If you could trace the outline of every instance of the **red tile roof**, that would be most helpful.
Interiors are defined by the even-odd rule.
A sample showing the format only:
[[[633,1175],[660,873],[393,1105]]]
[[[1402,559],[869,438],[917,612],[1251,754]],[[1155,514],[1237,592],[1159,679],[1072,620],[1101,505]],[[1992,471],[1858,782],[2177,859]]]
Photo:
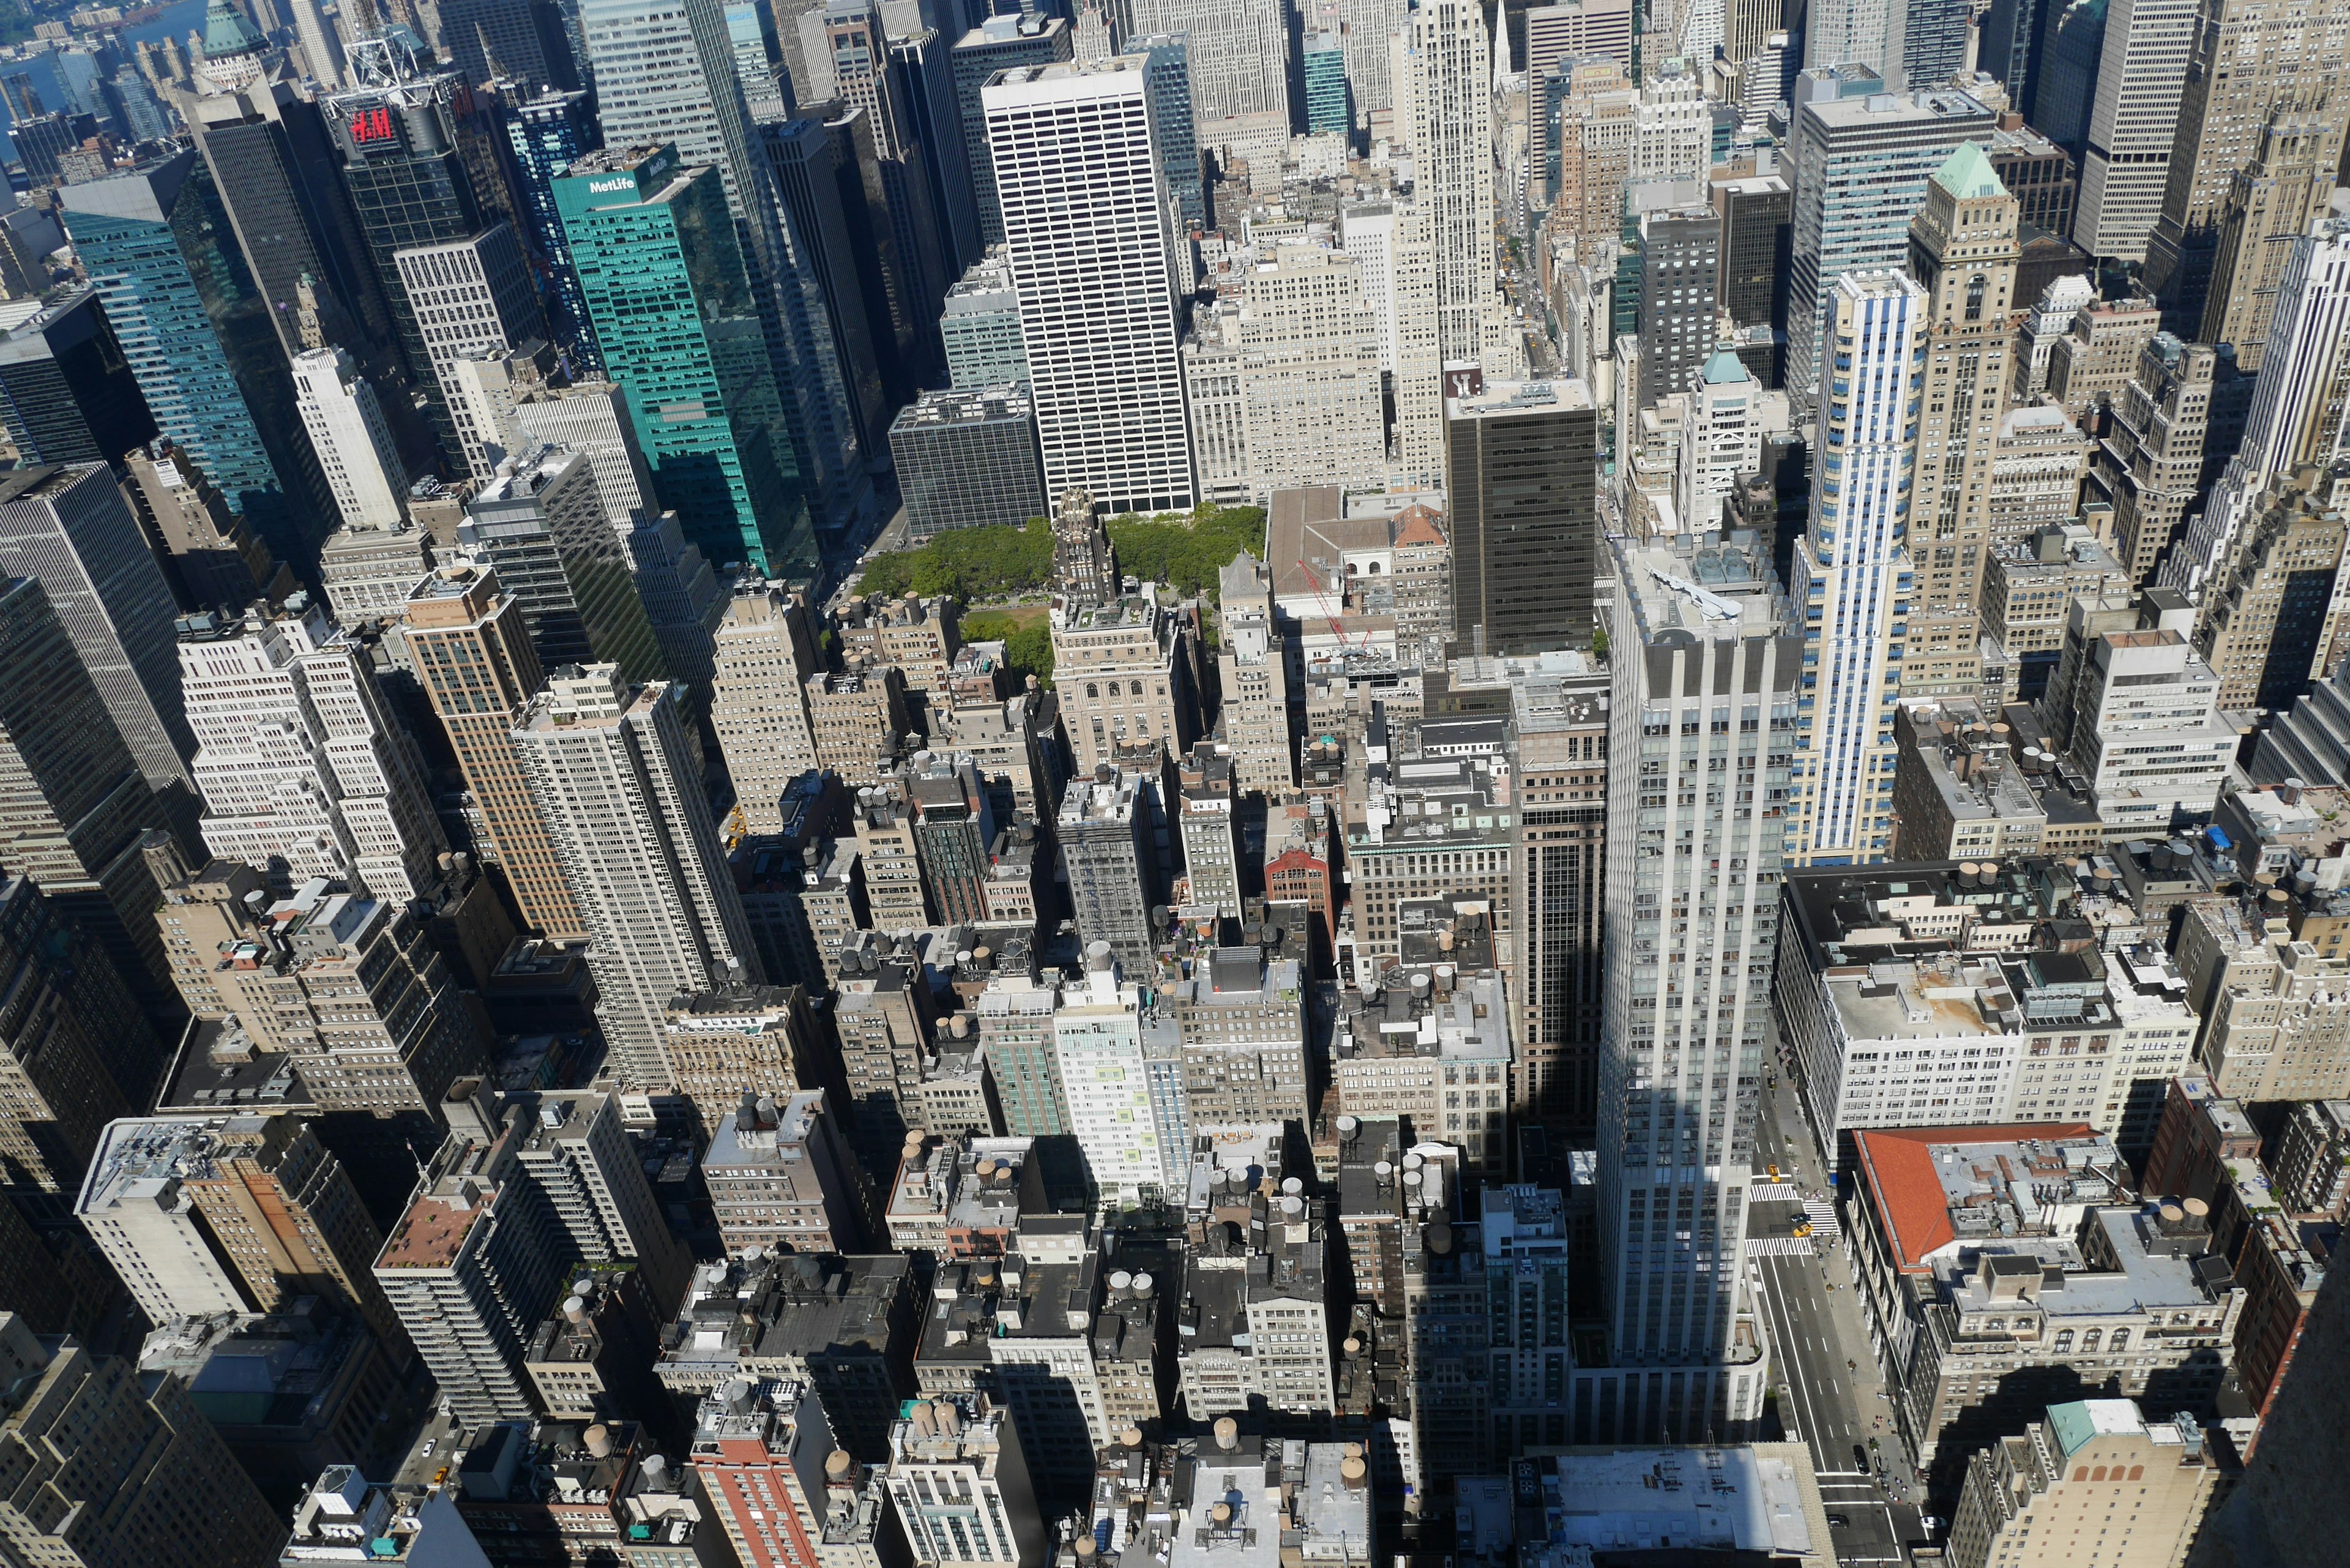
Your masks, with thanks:
[[[2084,1123],[2027,1123],[1981,1126],[1861,1130],[1854,1134],[1863,1175],[1871,1189],[1875,1209],[1891,1233],[1887,1239],[1898,1266],[1904,1271],[1921,1270],[1924,1257],[1950,1242],[1956,1237],[1948,1217],[1948,1201],[1930,1153],[1931,1147],[2057,1140],[2094,1137],[2095,1129]]]

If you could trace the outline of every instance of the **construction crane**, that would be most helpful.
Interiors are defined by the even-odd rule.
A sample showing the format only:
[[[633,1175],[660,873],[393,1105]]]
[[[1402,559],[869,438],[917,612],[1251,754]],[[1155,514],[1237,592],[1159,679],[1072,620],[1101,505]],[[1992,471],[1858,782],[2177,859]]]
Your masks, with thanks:
[[[1342,650],[1347,647],[1339,615],[1333,613],[1327,591],[1313,571],[1303,559],[1295,562],[1313,586],[1319,605],[1335,638]],[[1343,588],[1339,604],[1343,609]]]

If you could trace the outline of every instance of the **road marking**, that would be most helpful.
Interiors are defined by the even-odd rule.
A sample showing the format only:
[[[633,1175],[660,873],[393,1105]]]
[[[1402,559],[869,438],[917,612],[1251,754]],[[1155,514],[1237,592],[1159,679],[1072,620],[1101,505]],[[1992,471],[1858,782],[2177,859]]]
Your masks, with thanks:
[[[1816,1248],[1809,1238],[1794,1237],[1749,1238],[1745,1245],[1748,1257],[1785,1256],[1816,1257]]]
[[[1799,1201],[1802,1198],[1802,1189],[1794,1185],[1783,1182],[1772,1182],[1766,1178],[1757,1178],[1750,1189],[1748,1199],[1750,1203],[1774,1201]]]

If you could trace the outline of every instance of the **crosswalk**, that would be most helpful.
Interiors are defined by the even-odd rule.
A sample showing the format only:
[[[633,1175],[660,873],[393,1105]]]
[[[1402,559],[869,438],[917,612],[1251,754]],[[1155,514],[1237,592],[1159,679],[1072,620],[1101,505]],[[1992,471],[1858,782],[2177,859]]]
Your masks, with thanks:
[[[1773,1183],[1764,1179],[1751,1185],[1749,1191],[1749,1203],[1777,1201],[1796,1201],[1802,1198],[1802,1189],[1794,1185],[1784,1183]]]
[[[1804,1200],[1804,1209],[1815,1234],[1823,1234],[1832,1239],[1840,1237],[1841,1232],[1834,1205],[1826,1200]]]
[[[1780,1256],[1794,1257],[1816,1257],[1816,1251],[1810,1238],[1786,1237],[1749,1238],[1744,1247],[1749,1257]]]

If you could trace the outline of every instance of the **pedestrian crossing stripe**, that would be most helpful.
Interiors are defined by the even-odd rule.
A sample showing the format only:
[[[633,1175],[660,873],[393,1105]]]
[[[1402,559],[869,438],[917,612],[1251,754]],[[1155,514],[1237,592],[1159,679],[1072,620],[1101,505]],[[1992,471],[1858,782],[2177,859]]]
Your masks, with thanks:
[[[1751,1257],[1779,1256],[1814,1257],[1817,1251],[1810,1239],[1794,1237],[1749,1238],[1745,1245],[1746,1254]]]

